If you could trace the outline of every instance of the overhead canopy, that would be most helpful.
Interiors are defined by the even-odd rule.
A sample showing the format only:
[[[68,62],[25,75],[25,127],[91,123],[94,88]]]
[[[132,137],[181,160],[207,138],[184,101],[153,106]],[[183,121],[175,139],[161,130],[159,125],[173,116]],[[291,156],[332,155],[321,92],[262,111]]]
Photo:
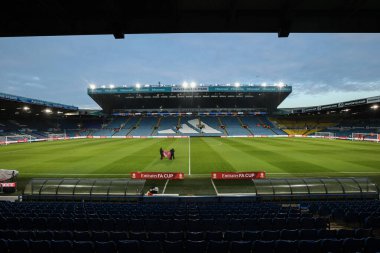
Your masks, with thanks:
[[[195,33],[218,32],[255,32],[276,33],[281,37],[286,37],[291,33],[345,33],[349,32],[360,33],[375,33],[380,32],[380,1],[376,0],[358,1],[336,0],[217,0],[167,0],[163,1],[151,0],[135,1],[113,0],[104,1],[98,0],[85,1],[71,0],[41,0],[37,1],[25,0],[6,0],[1,3],[0,14],[0,36],[4,37],[17,36],[85,35],[113,34],[117,38],[124,38],[124,34],[163,33]]]

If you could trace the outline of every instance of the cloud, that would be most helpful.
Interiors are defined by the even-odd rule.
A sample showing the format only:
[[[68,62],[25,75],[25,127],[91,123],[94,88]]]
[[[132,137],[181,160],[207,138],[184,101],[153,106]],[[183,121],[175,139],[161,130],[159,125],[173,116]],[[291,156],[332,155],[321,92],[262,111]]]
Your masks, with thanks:
[[[46,89],[47,87],[45,85],[37,83],[30,82],[26,82],[25,84],[24,82],[24,85],[29,87],[41,89]]]

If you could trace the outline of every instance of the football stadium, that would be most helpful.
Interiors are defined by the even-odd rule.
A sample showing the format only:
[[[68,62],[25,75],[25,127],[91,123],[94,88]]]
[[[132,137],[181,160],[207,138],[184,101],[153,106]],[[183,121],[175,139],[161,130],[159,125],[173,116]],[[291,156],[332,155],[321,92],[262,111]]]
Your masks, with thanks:
[[[336,99],[333,103],[284,108],[280,107],[299,86],[280,81],[273,83],[198,83],[194,81],[180,81],[176,84],[143,84],[130,82],[124,85],[89,83],[85,95],[100,109],[87,109],[73,105],[0,91],[0,253],[36,252],[127,253],[167,252],[228,253],[283,253],[325,253],[374,253],[380,250],[380,94],[349,100]],[[53,4],[43,1],[43,6],[23,3],[8,10],[23,20],[23,29],[9,19],[0,18],[0,22],[9,25],[0,29],[0,37],[28,36],[113,34],[116,39],[124,39],[124,34],[210,32],[277,32],[279,37],[288,37],[290,32],[379,33],[378,18],[380,7],[374,0],[361,4],[343,4],[331,9],[330,3],[323,1],[317,6],[288,4],[280,8],[282,18],[271,19],[279,10],[277,4],[249,4],[243,1],[191,3],[187,1],[172,1],[164,5],[149,3],[127,7],[118,0],[102,9],[97,1],[88,5],[65,3]],[[17,10],[22,6],[40,13],[57,13],[57,18],[49,15],[41,17],[23,16]],[[79,20],[77,11],[99,11],[104,10],[104,17],[96,21],[86,14]],[[221,25],[217,17],[227,15],[228,25]],[[179,25],[168,26],[168,18]],[[132,15],[124,24],[123,15]],[[329,17],[335,11],[344,15]],[[263,26],[253,21],[266,21]],[[137,13],[152,13],[137,17]],[[156,16],[154,9],[162,11]]]

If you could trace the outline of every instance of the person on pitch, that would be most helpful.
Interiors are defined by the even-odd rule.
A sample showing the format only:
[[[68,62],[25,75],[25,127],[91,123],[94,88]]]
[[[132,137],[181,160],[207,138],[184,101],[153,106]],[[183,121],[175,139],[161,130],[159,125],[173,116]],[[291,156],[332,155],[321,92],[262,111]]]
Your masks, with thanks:
[[[174,160],[175,158],[175,154],[174,156],[175,151],[173,147],[170,151],[171,156],[171,160]]]
[[[161,146],[160,151],[160,158],[162,161],[164,154],[164,152]]]

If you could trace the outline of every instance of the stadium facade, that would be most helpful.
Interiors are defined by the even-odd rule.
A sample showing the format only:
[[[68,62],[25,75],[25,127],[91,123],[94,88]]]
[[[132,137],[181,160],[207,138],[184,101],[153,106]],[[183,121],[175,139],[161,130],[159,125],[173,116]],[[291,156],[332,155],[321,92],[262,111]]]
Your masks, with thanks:
[[[208,85],[193,87],[184,87],[172,85],[158,85],[160,86],[134,87],[98,88],[93,87],[88,89],[88,94],[105,112],[110,114],[124,112],[156,112],[160,111],[177,112],[219,111],[225,111],[238,110],[264,112],[270,113],[276,110],[279,104],[281,104],[292,91],[292,87],[287,85],[275,86],[245,85],[240,85],[237,87],[233,85]]]

